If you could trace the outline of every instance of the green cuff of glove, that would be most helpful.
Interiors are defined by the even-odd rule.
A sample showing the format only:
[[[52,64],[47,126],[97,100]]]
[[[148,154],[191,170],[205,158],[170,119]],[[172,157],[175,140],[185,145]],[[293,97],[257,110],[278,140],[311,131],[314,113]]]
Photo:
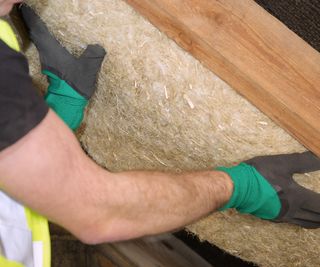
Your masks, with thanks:
[[[253,167],[245,163],[241,163],[238,165],[230,168],[222,167],[217,168],[217,170],[225,172],[230,176],[233,181],[234,185],[233,193],[228,203],[219,210],[222,211],[231,208],[235,208],[241,213],[246,213],[251,214],[263,219],[275,219],[281,211],[281,203],[277,193],[267,180]]]
[[[69,85],[68,83],[49,71],[45,70],[41,72],[46,75],[47,75],[49,83],[47,94],[45,95],[45,99],[47,103],[57,114],[72,130],[76,130],[80,125],[83,119],[84,113],[85,108],[88,102],[88,100],[82,96]]]

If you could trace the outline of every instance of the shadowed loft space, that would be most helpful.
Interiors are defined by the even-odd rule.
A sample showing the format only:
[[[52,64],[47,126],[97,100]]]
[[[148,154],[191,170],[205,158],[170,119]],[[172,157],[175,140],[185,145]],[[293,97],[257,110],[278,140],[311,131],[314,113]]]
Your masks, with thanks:
[[[317,50],[320,51],[320,1],[316,0],[254,0],[271,14],[277,18],[284,23],[287,27],[293,31]]]

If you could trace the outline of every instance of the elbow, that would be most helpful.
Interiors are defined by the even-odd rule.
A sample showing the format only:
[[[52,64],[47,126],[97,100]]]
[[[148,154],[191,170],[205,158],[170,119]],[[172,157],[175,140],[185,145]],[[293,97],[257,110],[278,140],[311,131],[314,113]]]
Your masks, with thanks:
[[[90,245],[95,245],[103,243],[107,243],[126,240],[131,239],[137,237],[135,234],[123,228],[117,224],[116,226],[110,222],[104,222],[102,225],[97,223],[89,226],[84,226],[80,227],[75,231],[73,233],[82,243]]]
[[[99,235],[94,233],[88,233],[88,232],[86,229],[85,231],[78,233],[75,234],[75,237],[84,244],[91,245],[96,245],[101,243],[108,242],[106,239],[106,241],[102,241],[99,239]]]
[[[83,243],[89,245],[95,245],[103,243],[106,243],[114,241],[116,241],[111,238],[110,234],[105,231],[102,231],[100,227],[93,225],[92,226],[88,226],[80,227],[75,231],[73,231],[73,233],[77,239],[78,239]]]

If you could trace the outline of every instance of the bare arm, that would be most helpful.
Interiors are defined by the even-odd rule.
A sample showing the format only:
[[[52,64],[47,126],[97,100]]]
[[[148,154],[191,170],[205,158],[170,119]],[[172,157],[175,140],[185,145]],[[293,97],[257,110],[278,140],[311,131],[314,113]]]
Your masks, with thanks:
[[[91,243],[120,240],[169,231],[186,225],[212,212],[228,201],[232,193],[233,185],[228,175],[222,172],[212,171],[197,172],[177,175],[157,172],[134,172],[112,173],[108,172],[97,165],[85,155],[73,134],[51,110],[44,120],[33,130],[15,144],[0,153],[0,185],[8,194],[69,230],[84,242]]]

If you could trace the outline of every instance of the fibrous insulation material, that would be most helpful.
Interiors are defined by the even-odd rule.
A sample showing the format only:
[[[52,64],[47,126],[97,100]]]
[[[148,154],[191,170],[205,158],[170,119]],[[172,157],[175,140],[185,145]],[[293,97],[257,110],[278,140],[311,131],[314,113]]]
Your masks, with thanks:
[[[108,57],[103,66],[99,78],[97,91],[89,105],[83,127],[78,136],[84,148],[96,162],[112,171],[139,169],[181,171],[206,169],[247,159],[257,155],[297,152],[306,150],[301,145],[248,102],[214,74],[205,68],[201,64],[143,18],[121,0],[69,0],[33,0],[28,2],[36,9],[52,31],[66,48],[76,53],[90,43],[98,43],[104,46],[108,52]],[[188,227],[192,233],[244,259],[252,261],[262,266],[320,266],[320,230],[308,230],[285,224],[277,224],[265,221],[249,216],[238,215],[233,210],[222,213],[216,213]],[[38,57],[35,48],[31,47],[27,52],[35,82],[44,91],[46,86],[46,79],[40,75]],[[320,172],[297,176],[298,181],[309,188],[320,191]]]

